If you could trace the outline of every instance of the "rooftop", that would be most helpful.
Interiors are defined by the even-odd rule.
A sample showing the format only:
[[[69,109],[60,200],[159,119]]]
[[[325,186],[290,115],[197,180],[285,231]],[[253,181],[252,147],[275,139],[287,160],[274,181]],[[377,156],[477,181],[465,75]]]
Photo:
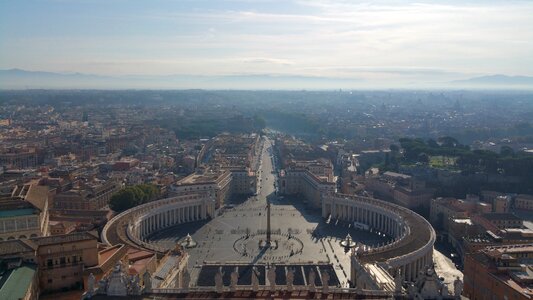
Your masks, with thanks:
[[[0,218],[19,217],[17,216],[31,215],[36,213],[37,211],[36,209],[30,208],[23,208],[25,209],[6,210],[0,210]]]
[[[214,182],[218,178],[218,174],[192,174],[178,181],[177,185],[187,185],[194,184],[207,183]]]
[[[521,219],[515,215],[511,213],[486,213],[481,216],[489,220],[505,220],[520,221]]]
[[[77,232],[75,233],[60,235],[41,237],[31,238],[30,240],[36,244],[40,246],[53,244],[60,243],[72,242],[88,240],[97,239],[97,236],[96,236],[90,232]]]
[[[456,223],[471,225],[473,224],[471,220],[472,219],[453,219],[453,222]]]
[[[19,255],[23,253],[24,252],[31,251],[35,251],[36,249],[36,245],[32,242],[28,240],[21,240],[18,239],[14,240],[0,241],[0,256]]]
[[[38,266],[31,264],[24,264],[19,267],[8,271],[0,275],[0,299],[24,299],[27,291],[31,284],[35,275]]]

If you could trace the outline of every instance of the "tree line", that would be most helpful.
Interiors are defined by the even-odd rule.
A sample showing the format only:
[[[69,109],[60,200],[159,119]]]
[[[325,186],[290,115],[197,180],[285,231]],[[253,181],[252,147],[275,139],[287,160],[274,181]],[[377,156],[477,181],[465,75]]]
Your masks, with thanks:
[[[436,156],[436,155],[453,157],[457,158],[456,163],[457,167],[464,172],[485,172],[491,174],[503,174],[511,176],[517,176],[525,178],[533,178],[533,155],[522,151],[516,152],[511,148],[507,146],[503,146],[499,153],[486,150],[471,150],[469,146],[460,144],[454,137],[442,137],[436,141],[431,139],[425,140],[418,138],[413,139],[409,138],[402,138],[399,140],[403,153],[403,159],[407,162],[411,162],[428,163],[429,156]]]
[[[157,199],[160,195],[160,191],[155,185],[149,184],[141,184],[139,185],[129,186],[122,189],[112,195],[109,203],[109,207],[116,212],[121,212],[134,207]]]

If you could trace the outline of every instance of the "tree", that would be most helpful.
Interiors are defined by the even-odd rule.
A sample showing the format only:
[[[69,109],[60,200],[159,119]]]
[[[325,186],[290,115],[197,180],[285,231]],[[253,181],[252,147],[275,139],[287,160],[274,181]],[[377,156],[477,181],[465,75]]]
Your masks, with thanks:
[[[510,157],[514,156],[514,149],[508,146],[505,146],[505,145],[501,147],[500,151],[500,155],[504,157]]]
[[[443,145],[441,146],[449,148],[454,148],[460,144],[455,138],[447,136],[443,136],[445,137],[441,137],[437,140]]]
[[[433,139],[428,139],[427,141],[427,145],[432,148],[439,148],[439,144]]]
[[[125,188],[119,191],[112,196],[109,203],[109,206],[113,211],[120,212],[136,206],[138,204],[138,200],[136,195],[132,189]]]
[[[429,156],[425,153],[423,152],[418,155],[418,161],[425,164],[429,163]]]
[[[120,212],[145,203],[152,201],[156,199],[160,196],[159,190],[156,186],[149,184],[139,184],[141,185],[130,186],[123,189],[114,194],[111,198],[109,204],[110,207],[113,211]]]
[[[256,114],[255,116],[254,114],[253,120],[254,124],[254,128],[257,130],[261,130],[265,128],[266,126],[266,122],[264,118]]]

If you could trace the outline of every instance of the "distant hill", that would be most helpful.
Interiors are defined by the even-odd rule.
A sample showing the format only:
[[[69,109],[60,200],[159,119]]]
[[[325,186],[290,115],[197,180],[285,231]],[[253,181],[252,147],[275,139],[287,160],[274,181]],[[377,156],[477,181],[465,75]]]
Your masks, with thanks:
[[[253,74],[209,76],[187,75],[167,75],[153,76],[145,75],[105,76],[76,73],[59,73],[35,71],[29,71],[17,69],[0,70],[0,89],[188,89],[192,88],[211,89],[280,89],[308,88],[312,89],[350,87],[359,80],[330,77],[322,77],[274,74]]]
[[[95,88],[98,86],[106,87],[111,87],[109,80],[110,78],[104,76],[92,75],[77,73],[59,73],[36,71],[29,71],[18,69],[11,69],[7,70],[0,70],[0,89],[24,89],[29,88],[33,89],[44,88],[70,88],[74,89],[81,88]]]
[[[60,73],[37,71],[30,71],[18,69],[10,69],[8,70],[0,70],[0,89],[266,89],[284,89],[288,90],[299,89],[337,89],[342,88],[346,89],[369,88],[451,88],[518,89],[533,89],[533,77],[497,75],[485,76],[435,84],[422,81],[414,81],[406,84],[374,80],[366,80],[355,78],[348,78],[317,76],[308,76],[285,74],[244,74],[203,76],[199,75],[133,75],[113,76],[95,75],[79,73]]]
[[[499,87],[497,88],[506,87],[520,87],[529,88],[533,89],[533,77],[527,76],[518,76],[496,75],[486,76],[476,77],[464,80],[459,80],[451,82],[453,86],[467,86],[486,87],[488,88],[493,87]]]

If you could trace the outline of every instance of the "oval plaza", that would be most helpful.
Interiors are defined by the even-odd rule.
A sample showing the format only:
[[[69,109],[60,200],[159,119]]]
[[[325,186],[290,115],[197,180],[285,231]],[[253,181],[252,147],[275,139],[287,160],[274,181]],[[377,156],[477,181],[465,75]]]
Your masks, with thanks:
[[[406,293],[410,282],[414,282],[424,276],[432,262],[435,233],[430,224],[421,216],[406,208],[374,198],[340,194],[331,189],[331,185],[319,176],[306,176],[302,169],[294,170],[304,176],[291,174],[291,170],[274,171],[271,142],[267,138],[261,151],[262,161],[257,181],[257,194],[240,201],[234,201],[231,193],[222,201],[216,189],[193,189],[185,193],[132,208],[114,217],[106,226],[102,234],[104,242],[112,245],[122,243],[151,250],[163,254],[181,245],[188,256],[185,287],[177,283],[171,288],[186,288],[190,290],[270,289],[311,290],[320,287],[340,293],[360,293],[390,295]],[[316,199],[306,199],[304,195],[315,195]],[[315,189],[314,193],[301,191],[309,188]],[[288,175],[292,180],[285,181]]]

